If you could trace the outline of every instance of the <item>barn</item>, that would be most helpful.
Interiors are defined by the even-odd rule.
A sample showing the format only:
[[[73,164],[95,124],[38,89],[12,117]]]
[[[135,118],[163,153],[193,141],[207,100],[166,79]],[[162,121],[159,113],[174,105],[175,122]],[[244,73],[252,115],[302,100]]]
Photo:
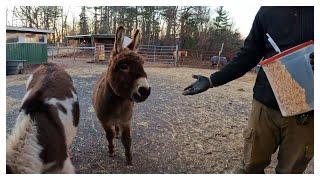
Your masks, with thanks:
[[[6,26],[6,59],[7,63],[11,61],[17,61],[25,60],[29,64],[39,64],[47,62],[47,43],[48,35],[55,32],[52,30],[47,30],[32,28],[20,27]]]
[[[113,45],[115,39],[115,35],[113,34],[88,34],[86,35],[79,35],[65,36],[65,39],[67,46],[77,46],[90,47],[94,47],[96,43],[97,44],[109,44]],[[131,42],[131,38],[130,38],[126,36],[124,38],[124,45],[130,44],[128,43]]]
[[[82,48],[89,47],[95,47],[95,60],[106,60],[106,52],[109,53],[111,52],[115,39],[115,34],[87,34],[85,35],[75,35],[65,36],[65,42],[67,46],[80,47],[84,47]],[[131,42],[131,38],[124,36],[124,40],[123,45],[126,46]],[[95,62],[93,61],[88,61],[91,62]]]

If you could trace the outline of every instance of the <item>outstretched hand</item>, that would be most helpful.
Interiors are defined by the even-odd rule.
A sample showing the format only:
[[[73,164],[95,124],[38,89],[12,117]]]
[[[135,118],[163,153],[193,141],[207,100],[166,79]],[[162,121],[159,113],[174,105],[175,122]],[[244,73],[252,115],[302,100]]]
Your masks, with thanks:
[[[193,75],[192,77],[196,79],[197,79],[197,81],[193,83],[184,89],[183,94],[184,95],[192,95],[200,93],[206,91],[208,89],[213,87],[213,86],[209,78],[206,77],[201,75]]]

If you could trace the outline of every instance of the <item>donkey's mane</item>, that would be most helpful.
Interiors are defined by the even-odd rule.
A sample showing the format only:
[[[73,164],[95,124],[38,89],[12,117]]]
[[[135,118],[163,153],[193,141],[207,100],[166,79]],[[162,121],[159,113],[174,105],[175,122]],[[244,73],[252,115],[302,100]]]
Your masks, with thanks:
[[[112,57],[114,58],[118,60],[119,60],[123,57],[132,57],[130,58],[126,58],[129,60],[137,60],[137,59],[141,60],[144,58],[141,55],[136,52],[135,52],[131,50],[124,50],[124,51],[118,54],[116,54]]]

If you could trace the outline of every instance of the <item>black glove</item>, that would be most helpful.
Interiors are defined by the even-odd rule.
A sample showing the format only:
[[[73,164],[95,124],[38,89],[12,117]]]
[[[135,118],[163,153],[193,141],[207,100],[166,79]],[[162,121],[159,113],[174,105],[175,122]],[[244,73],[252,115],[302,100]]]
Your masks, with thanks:
[[[193,75],[192,77],[198,80],[192,84],[184,89],[183,95],[192,95],[200,93],[206,91],[208,89],[213,87],[213,86],[210,79],[204,76],[200,75]]]
[[[309,57],[310,57],[310,63],[312,67],[312,70],[314,70],[314,52],[312,52]]]
[[[296,123],[299,125],[305,125],[309,124],[309,123],[314,117],[314,111],[311,111],[306,113],[298,115],[295,116],[296,120]]]

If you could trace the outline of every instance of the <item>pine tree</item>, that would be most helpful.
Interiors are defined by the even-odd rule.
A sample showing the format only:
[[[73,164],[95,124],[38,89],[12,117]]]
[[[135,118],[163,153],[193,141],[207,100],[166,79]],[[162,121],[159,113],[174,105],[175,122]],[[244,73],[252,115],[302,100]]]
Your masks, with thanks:
[[[79,29],[80,32],[78,33],[83,34],[87,34],[89,33],[88,18],[86,15],[86,7],[84,6],[81,7],[81,12],[79,16],[80,16]]]
[[[101,17],[100,28],[99,32],[102,34],[105,34],[110,33],[110,7],[106,6],[101,8]]]
[[[94,12],[93,16],[94,14],[93,21],[93,34],[98,34],[99,26],[100,22],[99,21],[101,20],[98,20],[98,16],[99,16],[98,12],[100,9],[100,8],[95,6],[94,8]]]
[[[231,23],[229,22],[230,20],[228,13],[226,10],[224,10],[223,6],[219,6],[215,11],[218,15],[217,16],[214,20],[214,25],[216,29],[226,29],[230,27],[231,27]]]

